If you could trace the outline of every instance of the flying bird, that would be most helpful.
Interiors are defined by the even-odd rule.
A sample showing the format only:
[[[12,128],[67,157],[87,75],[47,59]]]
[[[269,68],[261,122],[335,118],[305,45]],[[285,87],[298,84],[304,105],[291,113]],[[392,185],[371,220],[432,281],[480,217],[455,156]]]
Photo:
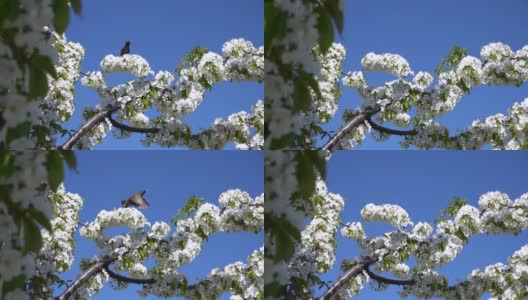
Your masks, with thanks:
[[[121,202],[123,207],[127,207],[132,206],[140,208],[145,208],[149,207],[149,203],[147,201],[143,196],[146,192],[146,190],[143,190],[136,193],[126,200],[122,201]]]
[[[120,56],[122,56],[126,54],[129,54],[130,52],[130,48],[129,48],[131,43],[130,41],[126,41],[125,46],[121,49]]]

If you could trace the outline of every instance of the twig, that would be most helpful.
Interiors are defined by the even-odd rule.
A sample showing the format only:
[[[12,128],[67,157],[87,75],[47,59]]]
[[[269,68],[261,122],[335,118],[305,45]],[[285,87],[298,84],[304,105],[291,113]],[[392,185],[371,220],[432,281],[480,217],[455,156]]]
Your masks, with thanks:
[[[107,265],[105,266],[104,267],[105,271],[107,272],[109,276],[119,281],[136,284],[152,284],[156,282],[156,280],[152,278],[148,279],[136,279],[123,276],[114,272],[110,270],[108,265]]]
[[[109,106],[97,113],[93,116],[77,131],[61,146],[57,149],[64,150],[71,150],[74,146],[80,139],[83,136],[90,131],[96,126],[113,113],[121,108],[120,104],[117,105]]]
[[[362,112],[356,116],[350,121],[335,135],[323,146],[322,146],[320,150],[332,151],[333,149],[345,135],[355,128],[361,124],[366,121],[367,118],[381,110],[377,108],[375,109],[369,110]]]
[[[397,280],[383,277],[374,273],[370,271],[369,266],[365,266],[364,269],[366,271],[370,278],[384,283],[398,285],[411,285],[416,283],[417,282],[413,279],[407,280]]]
[[[108,265],[118,259],[117,257],[113,257],[108,259],[101,261],[92,266],[82,275],[76,280],[59,296],[54,299],[57,300],[68,300],[70,296],[72,296],[76,291],[76,290],[89,280],[98,273],[102,271]]]
[[[389,134],[402,135],[404,136],[409,135],[416,135],[417,133],[416,129],[410,130],[398,130],[385,127],[382,126],[376,123],[371,119],[372,115],[368,115],[370,116],[367,116],[366,121],[370,124],[372,128],[381,132]]]
[[[363,270],[376,261],[371,258],[367,258],[366,260],[354,266],[348,271],[328,289],[318,300],[328,300],[337,293],[338,289],[340,288],[351,279],[355,277],[359,274],[363,272]]]
[[[113,119],[112,115],[109,115],[108,118],[112,125],[120,129],[127,131],[139,133],[155,133],[159,132],[159,128],[142,128],[129,126],[119,122],[114,119]]]

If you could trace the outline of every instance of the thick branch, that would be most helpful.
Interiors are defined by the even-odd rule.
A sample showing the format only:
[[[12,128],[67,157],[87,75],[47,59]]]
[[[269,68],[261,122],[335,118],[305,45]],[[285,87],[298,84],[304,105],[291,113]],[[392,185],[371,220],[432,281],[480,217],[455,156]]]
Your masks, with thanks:
[[[142,133],[155,133],[159,132],[159,128],[141,128],[129,126],[121,123],[113,119],[111,115],[108,115],[108,118],[112,125],[122,130],[131,132]]]
[[[97,113],[93,116],[76,132],[61,146],[60,145],[59,149],[64,150],[71,150],[74,146],[80,139],[84,135],[89,132],[96,126],[113,113],[121,108],[121,105],[113,105],[106,108]]]
[[[364,122],[372,115],[380,111],[378,107],[377,109],[369,110],[362,112],[356,116],[350,121],[319,150],[333,151],[333,149],[345,135]]]
[[[385,127],[382,126],[376,123],[371,119],[371,115],[367,116],[366,120],[370,125],[374,129],[384,133],[390,134],[401,135],[405,136],[408,135],[416,135],[417,133],[416,129],[405,131],[407,130],[400,130],[392,129]]]
[[[59,296],[54,299],[57,300],[68,300],[70,296],[72,296],[77,290],[79,288],[85,283],[98,273],[102,271],[104,267],[105,268],[111,263],[118,259],[114,257],[99,262],[92,266],[82,275],[74,282]]]
[[[411,285],[416,283],[417,282],[413,279],[407,280],[398,280],[387,278],[381,276],[376,274],[369,270],[369,266],[365,266],[364,269],[366,271],[370,278],[387,284],[402,285]]]
[[[136,284],[152,284],[156,282],[156,280],[154,279],[136,279],[123,276],[114,272],[109,269],[108,265],[107,264],[104,268],[106,272],[107,272],[109,276],[119,281]]]
[[[359,264],[354,266],[348,271],[329,288],[318,300],[328,300],[337,293],[340,288],[350,280],[358,275],[363,272],[363,270],[368,268],[371,264],[376,261],[372,259],[368,259],[363,262],[359,263]]]

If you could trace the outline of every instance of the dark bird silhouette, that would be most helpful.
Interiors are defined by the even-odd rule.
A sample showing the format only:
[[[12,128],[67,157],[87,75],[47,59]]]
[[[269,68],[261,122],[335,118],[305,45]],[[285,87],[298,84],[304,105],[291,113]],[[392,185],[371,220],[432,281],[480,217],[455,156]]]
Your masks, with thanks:
[[[149,203],[147,201],[143,196],[146,192],[146,190],[143,190],[136,193],[126,200],[122,201],[121,202],[123,207],[127,207],[132,206],[140,208],[145,208],[149,207]]]
[[[125,46],[121,49],[120,56],[122,56],[126,54],[129,54],[130,52],[130,46],[131,42],[130,41],[126,41]]]

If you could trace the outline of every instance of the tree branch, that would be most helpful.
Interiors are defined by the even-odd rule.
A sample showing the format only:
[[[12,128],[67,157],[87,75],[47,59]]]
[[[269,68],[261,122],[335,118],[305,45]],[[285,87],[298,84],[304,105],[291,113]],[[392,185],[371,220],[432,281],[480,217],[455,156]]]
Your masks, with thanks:
[[[338,289],[342,287],[347,282],[361,273],[373,263],[376,261],[371,258],[367,258],[366,260],[354,266],[348,271],[329,288],[318,300],[328,300],[337,293]]]
[[[417,282],[413,279],[407,280],[397,280],[383,277],[374,273],[370,271],[369,266],[365,266],[364,269],[366,271],[370,278],[374,279],[374,280],[388,284],[401,285],[411,285],[416,283]]]
[[[121,104],[108,106],[104,109],[100,111],[93,116],[77,131],[61,146],[58,147],[58,149],[63,150],[71,150],[74,146],[80,139],[84,135],[89,132],[96,126],[113,113],[121,108]]]
[[[369,110],[362,112],[356,116],[350,121],[335,135],[323,146],[319,149],[321,150],[332,151],[333,149],[345,135],[358,126],[367,120],[367,118],[379,112],[381,110],[378,108]]]
[[[141,128],[129,126],[119,122],[112,118],[112,115],[108,115],[108,118],[112,125],[122,130],[131,132],[142,133],[155,133],[159,132],[159,128]]]
[[[109,276],[119,281],[136,284],[152,284],[156,282],[156,280],[152,278],[148,279],[136,279],[123,276],[114,272],[110,270],[108,265],[107,265],[105,266],[104,267],[105,271],[107,272]]]
[[[76,290],[89,280],[98,273],[100,272],[111,263],[118,259],[117,257],[113,257],[108,259],[101,261],[92,266],[82,275],[76,280],[59,296],[54,299],[57,300],[68,300],[70,296],[72,296],[76,291]]]
[[[370,124],[372,128],[381,132],[389,134],[402,135],[404,136],[409,135],[416,135],[417,133],[416,129],[410,130],[400,130],[392,129],[385,127],[382,126],[376,123],[371,119],[371,115],[367,116],[366,121]]]

